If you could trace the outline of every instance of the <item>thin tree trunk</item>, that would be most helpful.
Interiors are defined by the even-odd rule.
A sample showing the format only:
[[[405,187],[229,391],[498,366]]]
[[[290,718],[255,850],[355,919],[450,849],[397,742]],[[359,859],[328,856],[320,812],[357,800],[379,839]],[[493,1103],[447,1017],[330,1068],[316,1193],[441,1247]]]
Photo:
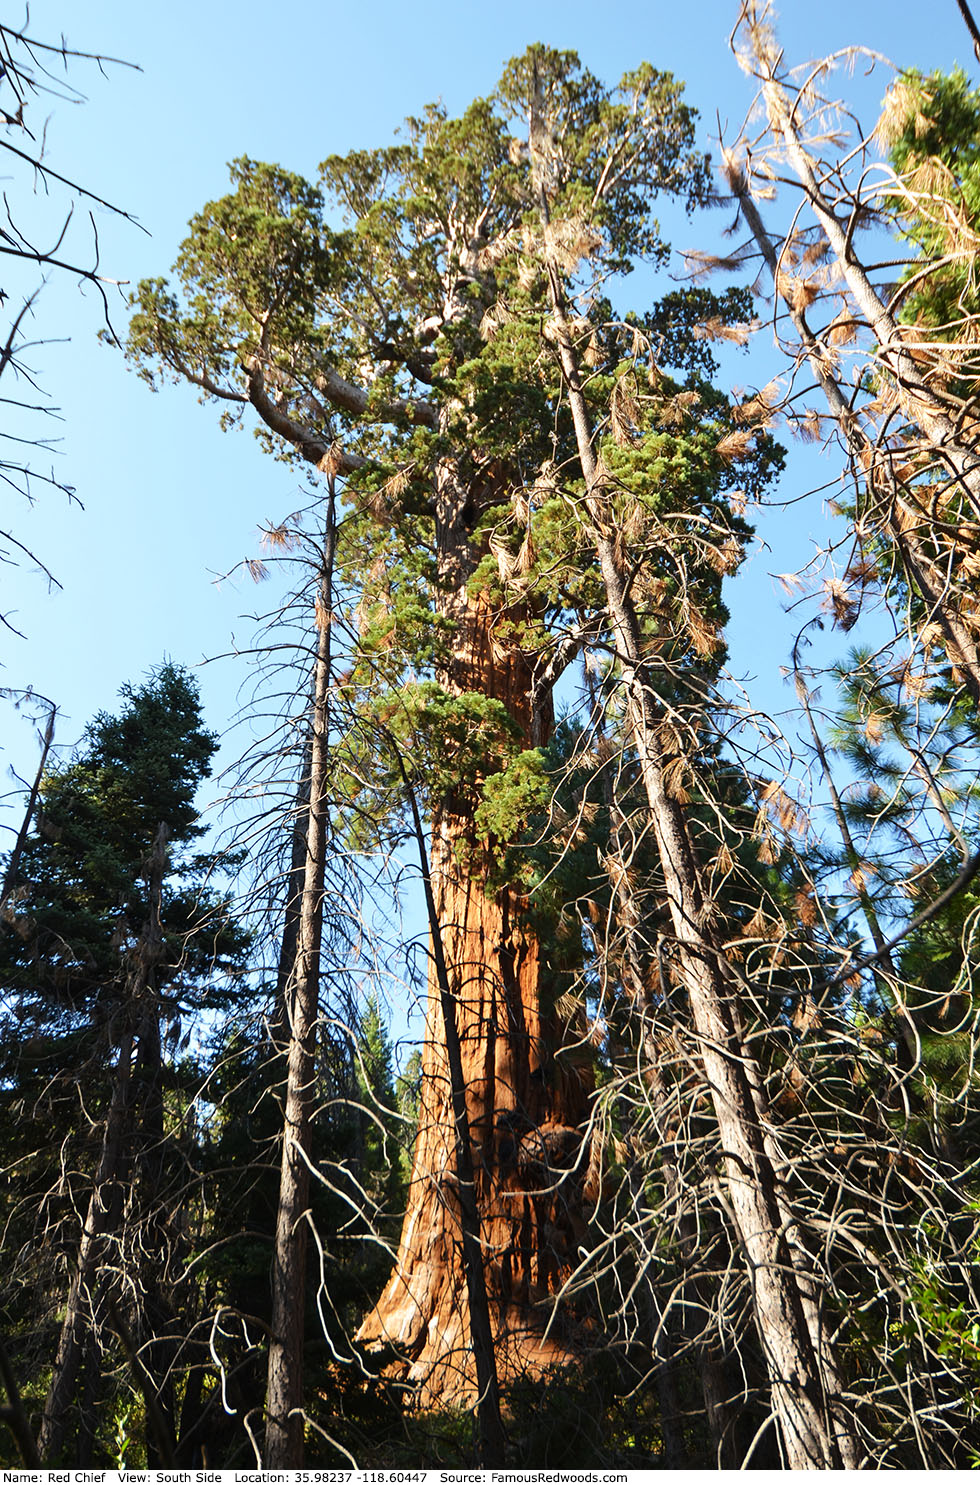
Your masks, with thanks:
[[[52,704],[43,739],[41,755],[29,796],[23,820],[14,846],[9,856],[0,891],[0,914],[16,885],[20,861],[37,805],[47,757],[53,741],[57,711],[57,707]]]
[[[286,881],[283,928],[280,936],[275,1005],[270,1030],[274,1044],[288,1053],[289,1030],[287,1006],[290,981],[295,974],[306,871],[310,802],[311,738],[304,748],[302,770],[296,792],[291,833],[290,863]]]
[[[77,1419],[71,1462],[84,1471],[92,1466],[98,1423],[98,1406],[102,1390],[101,1349],[101,1336],[107,1315],[106,1302],[111,1276],[105,1272],[98,1281],[95,1298],[92,1304],[92,1322],[86,1334],[80,1380],[77,1386],[75,1404]]]
[[[334,478],[329,474],[324,550],[317,607],[319,629],[313,687],[309,795],[303,889],[298,923],[296,957],[286,991],[288,1043],[280,1187],[273,1258],[271,1333],[268,1362],[264,1467],[268,1470],[302,1468],[304,1456],[303,1367],[305,1324],[307,1231],[312,1149],[312,1124],[327,835],[327,805],[329,762],[329,691],[331,671],[330,623],[336,530]]]
[[[727,1195],[752,1286],[756,1324],[766,1359],[774,1411],[780,1423],[786,1466],[793,1469],[831,1469],[852,1466],[856,1458],[827,1363],[829,1349],[821,1333],[816,1346],[810,1327],[820,1314],[806,1314],[799,1266],[804,1264],[791,1216],[783,1207],[777,1174],[781,1161],[771,1137],[760,1072],[743,1040],[737,1001],[737,982],[731,977],[702,882],[683,808],[667,789],[658,737],[658,705],[644,678],[640,627],[609,530],[603,481],[593,447],[591,423],[565,307],[564,290],[552,238],[540,153],[546,124],[532,117],[531,146],[539,188],[553,324],[586,490],[586,508],[594,533],[631,727],[665,881],[679,967],[698,1037],[723,1150]]]
[[[204,1384],[209,1369],[202,1361],[192,1361],[185,1371],[185,1382],[174,1454],[175,1467],[186,1468],[204,1464],[198,1447],[202,1436]],[[195,1350],[201,1349],[195,1343]]]
[[[151,1424],[146,1443],[147,1467],[170,1467],[173,1463],[175,1416],[174,1371],[180,1347],[178,1338],[179,1322],[173,1308],[171,1284],[180,1258],[165,1210],[165,1116],[163,1090],[163,1053],[158,998],[147,996],[133,1073],[133,1101],[139,1115],[133,1177],[139,1215],[139,1299],[136,1328],[140,1346],[129,1333],[123,1312],[113,1305],[113,1324],[125,1348],[133,1348],[134,1365],[146,1397],[147,1416]]]
[[[24,1464],[29,1469],[40,1469],[42,1463],[5,1344],[0,1338],[0,1374],[8,1400],[7,1407],[3,1410],[2,1417],[13,1433]]]

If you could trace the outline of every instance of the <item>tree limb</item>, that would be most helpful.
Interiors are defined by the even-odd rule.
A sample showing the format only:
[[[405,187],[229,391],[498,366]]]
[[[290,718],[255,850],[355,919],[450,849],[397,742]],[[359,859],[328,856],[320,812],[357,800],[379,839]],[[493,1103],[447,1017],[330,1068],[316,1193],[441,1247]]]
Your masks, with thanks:
[[[14,1434],[25,1465],[29,1468],[41,1469],[42,1463],[4,1343],[0,1338],[0,1371],[9,1402],[8,1408],[2,1410],[2,1417]]]
[[[369,392],[344,378],[330,368],[319,372],[314,379],[314,387],[334,406],[358,415],[369,413],[378,421],[396,421],[405,420],[413,424],[420,424],[435,429],[438,425],[438,410],[428,401],[407,398],[397,398],[390,401],[380,401],[373,404]]]
[[[976,58],[980,63],[980,33],[966,0],[957,0],[958,7],[972,39]]]
[[[52,704],[44,736],[41,756],[29,797],[27,806],[17,839],[9,857],[0,892],[0,913],[5,905],[15,885],[20,859],[34,815],[47,757],[53,739],[57,707]]]
[[[262,366],[254,358],[248,369],[248,400],[269,429],[293,445],[304,459],[318,467],[329,465],[333,473],[345,475],[363,467],[367,461],[343,449],[333,440],[326,440],[292,418],[274,403],[267,392]]]

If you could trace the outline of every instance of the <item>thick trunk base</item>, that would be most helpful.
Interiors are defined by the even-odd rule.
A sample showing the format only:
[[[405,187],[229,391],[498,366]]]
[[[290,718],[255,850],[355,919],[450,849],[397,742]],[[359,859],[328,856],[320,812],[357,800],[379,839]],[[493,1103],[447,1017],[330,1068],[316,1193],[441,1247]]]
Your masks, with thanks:
[[[590,1194],[589,1153],[583,1134],[590,1086],[589,1059],[539,1006],[539,946],[508,893],[491,900],[473,877],[461,873],[450,846],[457,831],[443,829],[433,854],[446,956],[456,997],[486,1277],[500,1383],[525,1375],[536,1376],[576,1355],[574,1324],[569,1314],[554,1315],[555,1297],[572,1270],[576,1248],[585,1233]],[[419,1406],[469,1406],[478,1396],[462,1258],[449,1079],[438,995],[430,985],[422,1070],[422,1100],[408,1203],[395,1268],[376,1307],[365,1320],[357,1338],[369,1348],[393,1352],[385,1372],[417,1384]]]

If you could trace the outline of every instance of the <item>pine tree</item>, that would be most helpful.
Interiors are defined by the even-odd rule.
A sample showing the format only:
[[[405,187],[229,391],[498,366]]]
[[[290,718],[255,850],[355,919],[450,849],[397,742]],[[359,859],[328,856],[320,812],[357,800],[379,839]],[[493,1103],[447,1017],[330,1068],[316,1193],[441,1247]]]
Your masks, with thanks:
[[[901,713],[931,717],[956,749],[961,727],[980,702],[975,557],[980,475],[973,418],[974,354],[972,182],[975,104],[962,80],[949,88],[906,74],[889,91],[877,129],[841,141],[834,119],[850,131],[857,121],[827,87],[838,57],[798,73],[787,65],[768,6],[745,0],[732,40],[740,63],[758,86],[767,124],[725,151],[726,174],[750,240],[732,251],[739,262],[760,255],[772,277],[791,365],[789,391],[771,398],[772,409],[808,436],[831,434],[846,453],[850,559],[823,582],[824,611],[845,632],[874,604],[894,627],[876,662],[896,683],[881,716],[866,710],[861,722],[886,739],[890,716],[898,722],[909,777],[898,780],[885,752],[882,776],[866,780],[864,800],[855,799],[845,770],[839,781],[817,719],[816,695],[795,665],[819,769],[833,812],[849,880],[838,878],[828,896],[810,879],[811,916],[823,920],[845,961],[828,985],[850,985],[856,1001],[819,1030],[852,1058],[851,1089],[825,1064],[825,1082],[803,1079],[800,1095],[869,1172],[857,1202],[867,1217],[824,1248],[825,1293],[838,1289],[842,1315],[850,1317],[849,1249],[856,1251],[905,1298],[898,1321],[868,1285],[860,1303],[866,1316],[851,1354],[863,1371],[861,1390],[869,1401],[859,1427],[869,1459],[951,1464],[969,1457],[972,1422],[955,1368],[935,1391],[947,1340],[912,1294],[943,1289],[952,1272],[966,1304],[972,1294],[960,1256],[974,1244],[973,1192],[964,1203],[940,1126],[924,1117],[921,1057],[936,1028],[932,1010],[945,1002],[912,945],[932,923],[957,923],[956,896],[970,893],[980,856],[967,854],[968,832],[942,855],[958,812],[934,785],[942,754]],[[894,255],[866,233],[886,221],[927,251],[896,286]],[[901,1418],[890,1414],[886,1334],[903,1334],[902,1369],[913,1381]],[[916,1151],[900,1210],[889,1202],[891,1170],[909,1147]],[[875,749],[850,726],[849,751],[860,769],[870,768]],[[921,1229],[957,1231],[956,1241],[932,1243],[922,1283]],[[775,178],[788,213],[779,232],[766,226],[773,197]],[[811,376],[831,417],[800,404]],[[962,1118],[973,1102],[968,1080],[953,1079]],[[874,948],[857,956],[862,917]],[[828,1160],[819,1179],[830,1190],[839,1178]],[[893,846],[903,836],[904,879]],[[876,821],[880,862],[867,835]],[[919,871],[927,900],[914,903]],[[963,936],[966,979],[970,955],[968,930]],[[881,158],[890,147],[897,173]],[[819,877],[820,848],[811,863]]]
[[[39,1223],[58,1222],[72,1277],[38,1444],[44,1460],[62,1458],[70,1432],[79,1463],[92,1453],[105,1335],[121,1326],[147,1344],[143,1363],[166,1438],[150,1437],[151,1457],[166,1458],[172,1446],[173,1340],[176,1293],[180,1240],[173,1204],[182,1183],[181,1116],[173,1125],[168,1107],[181,1086],[173,1060],[185,1018],[228,1005],[229,975],[240,971],[246,940],[230,919],[225,901],[206,885],[214,860],[194,849],[203,833],[193,802],[218,743],[203,726],[197,690],[187,673],[167,662],[142,686],[124,688],[121,712],[96,718],[70,762],[50,768],[42,782],[36,827],[21,852],[7,912],[2,970],[9,1010],[4,1034],[5,1102],[26,1115],[22,1134]],[[20,1191],[9,1241],[32,1219],[26,1191]],[[92,1132],[79,1140],[72,1107],[83,1096]],[[45,1153],[43,1140],[63,1122],[66,1130]],[[61,1181],[50,1159],[63,1140]]]

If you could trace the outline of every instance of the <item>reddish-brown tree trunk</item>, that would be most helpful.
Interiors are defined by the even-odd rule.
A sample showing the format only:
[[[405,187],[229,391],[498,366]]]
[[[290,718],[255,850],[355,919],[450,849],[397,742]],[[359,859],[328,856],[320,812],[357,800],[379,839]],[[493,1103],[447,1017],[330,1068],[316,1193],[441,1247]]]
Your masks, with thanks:
[[[448,972],[442,931],[433,894],[432,877],[416,793],[401,759],[398,766],[409,793],[409,801],[421,866],[433,967],[439,990],[455,1135],[455,1187],[470,1326],[469,1331],[478,1391],[476,1407],[479,1429],[479,1462],[486,1468],[504,1464],[506,1442],[502,1422],[499,1375],[496,1362],[494,1330],[490,1312],[473,1158],[472,1135],[467,1107],[466,1086],[456,1000]]]
[[[456,796],[445,799],[432,828],[431,877],[461,1047],[476,1194],[500,1381],[569,1357],[569,1336],[557,1325],[544,1336],[554,1296],[569,1273],[576,1239],[582,1232],[581,1187],[588,1154],[581,1148],[589,1079],[561,1043],[560,1028],[540,1005],[541,947],[527,920],[526,903],[513,889],[487,894],[470,803]],[[377,1305],[363,1323],[358,1338],[369,1345],[394,1347],[397,1370],[419,1384],[421,1405],[472,1403],[477,1392],[460,1237],[452,1099],[439,987],[433,964],[430,977],[423,1050],[420,1117],[407,1207],[395,1268]],[[441,682],[454,695],[473,692],[502,702],[520,730],[524,748],[547,741],[552,718],[550,693],[532,702],[532,668],[518,648],[497,638],[495,617],[484,599],[469,595],[466,585],[480,555],[465,523],[464,510],[473,506],[444,471],[437,504],[444,609],[456,625],[453,655]]]
[[[559,1056],[538,1005],[539,945],[521,922],[520,908],[510,893],[492,901],[451,856],[453,840],[442,821],[433,856],[433,879],[460,1035],[477,1198],[498,1364],[502,1379],[526,1369],[534,1371],[569,1354],[560,1329],[541,1339],[553,1296],[568,1273],[576,1235],[580,1235],[581,1129],[587,1089],[577,1072]],[[420,1383],[422,1404],[471,1401],[476,1391],[457,1211],[453,1116],[442,1012],[434,987],[430,987],[423,1052],[421,1109],[408,1205],[395,1269],[376,1308],[362,1326],[361,1340],[390,1342],[404,1358],[406,1375]]]

